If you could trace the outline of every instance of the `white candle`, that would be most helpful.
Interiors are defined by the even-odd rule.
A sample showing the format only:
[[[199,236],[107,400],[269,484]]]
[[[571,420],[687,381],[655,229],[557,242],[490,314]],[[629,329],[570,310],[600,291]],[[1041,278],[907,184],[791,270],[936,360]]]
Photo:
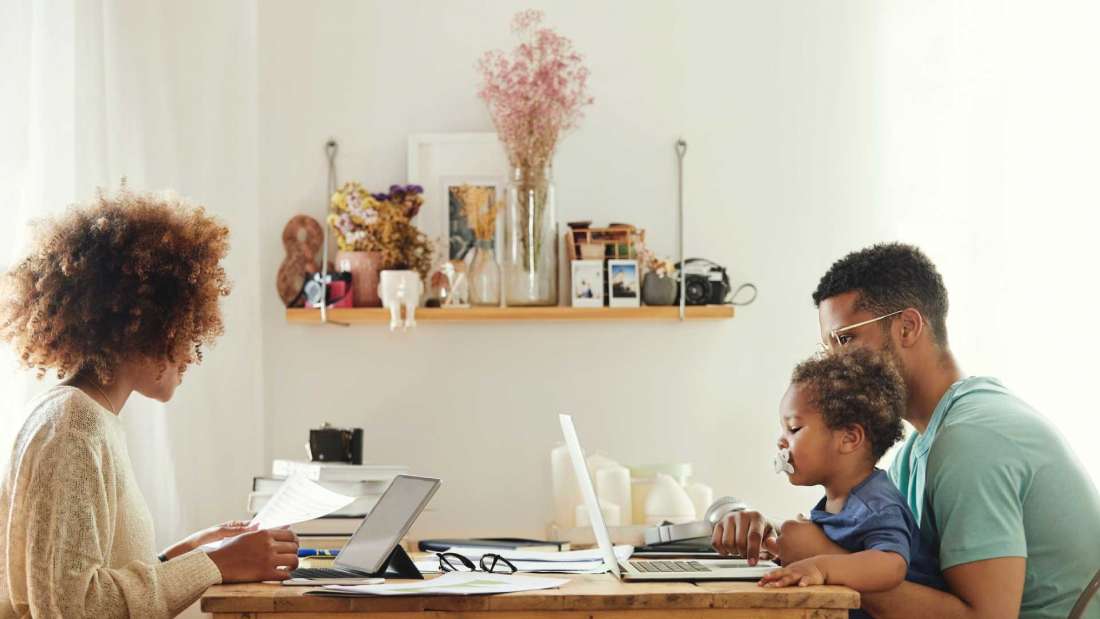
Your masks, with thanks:
[[[618,505],[610,503],[605,503],[601,501],[600,510],[604,520],[605,526],[610,527],[621,526],[621,510]],[[576,527],[590,527],[591,523],[588,515],[588,511],[585,505],[578,505],[576,508]]]

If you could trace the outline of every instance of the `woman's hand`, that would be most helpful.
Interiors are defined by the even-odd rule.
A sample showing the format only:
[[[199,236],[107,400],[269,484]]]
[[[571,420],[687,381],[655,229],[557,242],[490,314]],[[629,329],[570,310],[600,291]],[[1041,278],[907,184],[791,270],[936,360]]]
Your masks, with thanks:
[[[757,584],[766,587],[784,587],[797,585],[802,587],[827,584],[827,575],[823,563],[818,557],[812,557],[783,566],[766,574]]]
[[[249,521],[233,520],[207,528],[191,535],[171,547],[164,552],[165,557],[171,559],[213,542],[229,537],[234,537],[258,529],[257,525],[249,526]]]
[[[223,583],[246,582],[254,582],[270,580],[284,580],[290,577],[290,571],[298,567],[298,538],[291,530],[281,528],[250,532],[230,540],[220,549],[210,552],[209,556],[221,572]]]

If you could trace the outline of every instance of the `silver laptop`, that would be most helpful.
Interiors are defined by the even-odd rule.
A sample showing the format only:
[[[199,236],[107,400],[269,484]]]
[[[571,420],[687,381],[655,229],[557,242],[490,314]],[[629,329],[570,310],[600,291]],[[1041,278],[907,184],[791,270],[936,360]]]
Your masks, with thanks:
[[[614,554],[607,528],[604,522],[592,481],[583,457],[579,441],[570,415],[559,415],[564,439],[569,451],[581,492],[597,542],[607,569],[619,579],[625,581],[646,581],[757,580],[776,567],[772,562],[763,561],[750,567],[744,559],[650,560],[635,560],[619,561]]]
[[[441,483],[439,479],[404,475],[397,475],[377,503],[335,559],[333,568],[300,568],[292,571],[290,580],[282,581],[286,585],[343,584],[361,583],[378,574],[395,548],[436,492]]]

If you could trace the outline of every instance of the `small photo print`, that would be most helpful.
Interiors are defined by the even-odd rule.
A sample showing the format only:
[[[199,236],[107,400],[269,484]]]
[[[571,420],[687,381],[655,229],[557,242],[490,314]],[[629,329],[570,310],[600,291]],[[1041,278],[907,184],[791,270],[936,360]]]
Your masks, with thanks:
[[[571,303],[573,307],[604,307],[604,295],[603,260],[573,260],[571,264]]]
[[[638,262],[633,260],[608,260],[609,276],[609,306],[614,307],[640,307],[640,290]]]

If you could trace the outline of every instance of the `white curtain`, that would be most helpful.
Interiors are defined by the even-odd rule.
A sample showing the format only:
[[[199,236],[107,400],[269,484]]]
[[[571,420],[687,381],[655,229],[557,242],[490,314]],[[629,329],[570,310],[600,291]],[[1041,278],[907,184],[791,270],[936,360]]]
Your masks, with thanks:
[[[123,410],[134,468],[157,525],[157,544],[164,546],[189,532],[223,520],[243,516],[251,476],[263,472],[259,325],[258,321],[256,159],[256,3],[204,1],[17,0],[5,3],[5,19],[0,21],[0,55],[6,59],[0,102],[0,197],[5,225],[0,226],[0,266],[6,267],[25,248],[27,220],[64,210],[71,203],[91,198],[98,187],[116,189],[123,176],[134,190],[172,189],[204,206],[231,227],[231,251],[226,263],[235,291],[222,303],[227,333],[207,355],[205,363],[190,370],[172,402],[163,404],[135,395]],[[9,353],[0,366],[0,441],[5,462],[12,439],[23,421],[23,403],[55,380],[34,381],[30,372],[17,370]]]

